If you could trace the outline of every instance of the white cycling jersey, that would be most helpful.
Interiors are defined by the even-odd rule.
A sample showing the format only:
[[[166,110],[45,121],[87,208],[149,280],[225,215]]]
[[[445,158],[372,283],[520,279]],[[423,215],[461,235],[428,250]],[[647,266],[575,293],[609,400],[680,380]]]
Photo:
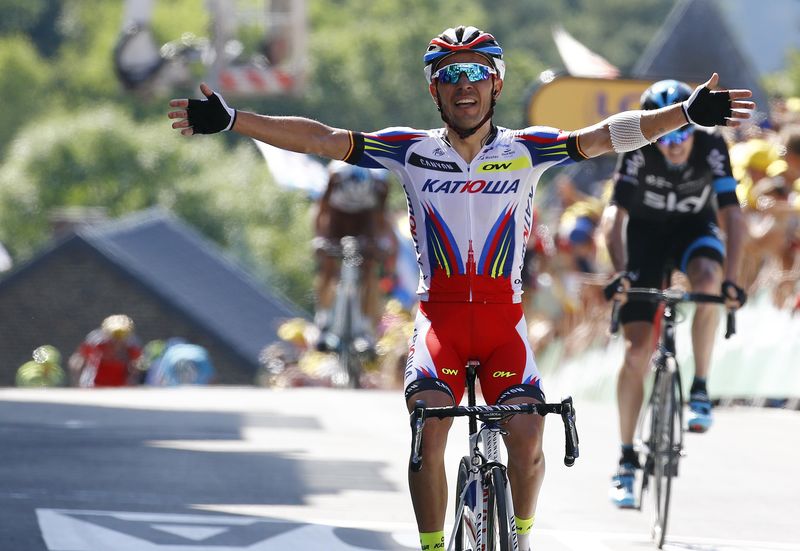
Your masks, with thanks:
[[[417,292],[421,301],[446,302],[517,303],[521,301],[521,271],[526,245],[532,226],[532,202],[537,182],[545,170],[552,166],[585,159],[578,149],[575,135],[546,127],[532,127],[522,130],[512,130],[497,126],[483,148],[471,163],[467,163],[449,144],[444,129],[422,131],[408,128],[390,128],[373,133],[351,133],[351,149],[344,161],[368,168],[387,168],[399,176],[407,197],[410,225],[420,269],[420,279]]]

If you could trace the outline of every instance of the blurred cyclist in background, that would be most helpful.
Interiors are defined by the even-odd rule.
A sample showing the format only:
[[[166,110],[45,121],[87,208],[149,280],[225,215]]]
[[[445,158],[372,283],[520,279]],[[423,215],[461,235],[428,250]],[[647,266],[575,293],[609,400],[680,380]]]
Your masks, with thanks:
[[[335,348],[334,336],[328,334],[332,321],[332,308],[335,297],[341,260],[333,251],[339,251],[341,237],[352,236],[357,238],[363,260],[361,267],[361,310],[367,326],[360,328],[361,336],[371,345],[375,343],[374,333],[380,314],[378,275],[378,262],[384,257],[392,257],[396,251],[396,240],[387,216],[388,172],[384,170],[369,169],[356,166],[340,161],[331,161],[329,165],[330,178],[326,189],[320,200],[315,225],[314,245],[317,252],[318,272],[316,283],[316,305],[315,322],[321,333],[317,345],[322,349]]]
[[[607,298],[613,297],[623,303],[620,315],[626,345],[623,365],[618,375],[617,392],[622,447],[617,474],[613,477],[610,498],[619,507],[634,507],[633,481],[635,469],[640,467],[633,443],[636,422],[643,402],[644,383],[653,349],[656,305],[642,302],[626,304],[624,291],[630,287],[664,288],[673,268],[685,273],[694,292],[725,295],[729,309],[744,305],[746,295],[737,283],[743,242],[746,230],[736,193],[737,183],[732,174],[726,143],[717,130],[687,124],[648,145],[619,156],[611,207],[616,209],[606,242],[617,276],[606,289]],[[697,306],[692,327],[692,340],[695,365],[695,376],[690,390],[688,427],[691,432],[705,432],[712,423],[711,406],[706,385],[719,318],[719,307],[710,304]],[[673,80],[663,80],[655,83],[642,94],[641,101],[643,110],[653,110],[687,101],[694,92],[687,84]],[[726,235],[717,227],[718,215]]]
[[[142,349],[136,336],[134,323],[128,315],[116,314],[103,319],[101,327],[90,332],[69,361],[73,384],[83,387],[103,387],[132,385],[138,383],[139,377],[138,363],[142,356]]]

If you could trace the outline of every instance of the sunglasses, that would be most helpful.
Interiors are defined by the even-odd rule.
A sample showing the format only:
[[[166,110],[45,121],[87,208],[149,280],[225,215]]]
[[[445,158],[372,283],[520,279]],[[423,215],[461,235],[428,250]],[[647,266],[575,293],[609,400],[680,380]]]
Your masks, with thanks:
[[[657,139],[657,143],[664,145],[680,144],[686,141],[694,132],[694,127],[690,126],[689,127],[675,130]]]
[[[478,63],[454,63],[443,67],[434,73],[434,78],[442,83],[450,84],[454,84],[459,81],[461,74],[465,74],[469,81],[473,83],[489,79],[493,75],[497,74],[495,70],[489,66]]]

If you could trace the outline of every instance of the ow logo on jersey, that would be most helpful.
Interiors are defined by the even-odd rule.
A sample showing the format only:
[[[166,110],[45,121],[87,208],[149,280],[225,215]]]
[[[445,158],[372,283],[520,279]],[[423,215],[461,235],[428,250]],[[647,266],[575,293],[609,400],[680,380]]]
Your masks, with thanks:
[[[678,200],[677,196],[674,192],[670,192],[664,195],[647,190],[644,193],[643,201],[646,206],[658,210],[663,210],[668,212],[689,213],[699,213],[705,206],[711,191],[710,187],[706,186],[700,196],[691,196]]]
[[[509,171],[518,170],[531,167],[528,157],[518,157],[507,161],[490,161],[482,163],[478,168],[477,172],[481,173],[497,171]]]
[[[443,374],[448,375],[456,375],[458,374],[458,370],[457,369],[443,368],[442,371]]]
[[[512,377],[516,375],[517,374],[513,372],[503,371],[496,371],[492,374],[493,378],[508,378]]]

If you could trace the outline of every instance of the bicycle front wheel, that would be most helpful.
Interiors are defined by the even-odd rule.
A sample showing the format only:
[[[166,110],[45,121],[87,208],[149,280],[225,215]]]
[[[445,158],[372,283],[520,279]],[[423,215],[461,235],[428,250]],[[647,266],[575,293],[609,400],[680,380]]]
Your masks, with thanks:
[[[353,345],[353,311],[352,299],[349,299],[345,306],[340,306],[340,316],[337,325],[340,335],[340,347],[338,355],[338,363],[339,371],[337,379],[338,386],[356,389],[360,388],[361,360]]]
[[[477,484],[470,480],[469,475],[470,468],[469,457],[465,456],[460,461],[456,486],[455,505],[455,512],[456,516],[454,534],[456,551],[467,551],[477,549],[476,505],[477,501],[476,488]]]
[[[654,512],[652,530],[652,537],[660,550],[663,545],[666,533],[671,493],[672,480],[677,472],[677,464],[680,453],[681,430],[680,419],[680,388],[676,378],[675,371],[677,367],[673,358],[668,358],[667,361],[672,369],[660,373],[657,382],[658,399],[656,404],[658,408],[657,422],[653,436],[653,452]]]
[[[492,498],[488,502],[493,505],[489,510],[486,549],[490,551],[510,551],[518,549],[512,506],[508,501],[507,486],[508,482],[505,471],[498,467],[494,467],[489,472],[486,483],[489,489],[489,493]]]

